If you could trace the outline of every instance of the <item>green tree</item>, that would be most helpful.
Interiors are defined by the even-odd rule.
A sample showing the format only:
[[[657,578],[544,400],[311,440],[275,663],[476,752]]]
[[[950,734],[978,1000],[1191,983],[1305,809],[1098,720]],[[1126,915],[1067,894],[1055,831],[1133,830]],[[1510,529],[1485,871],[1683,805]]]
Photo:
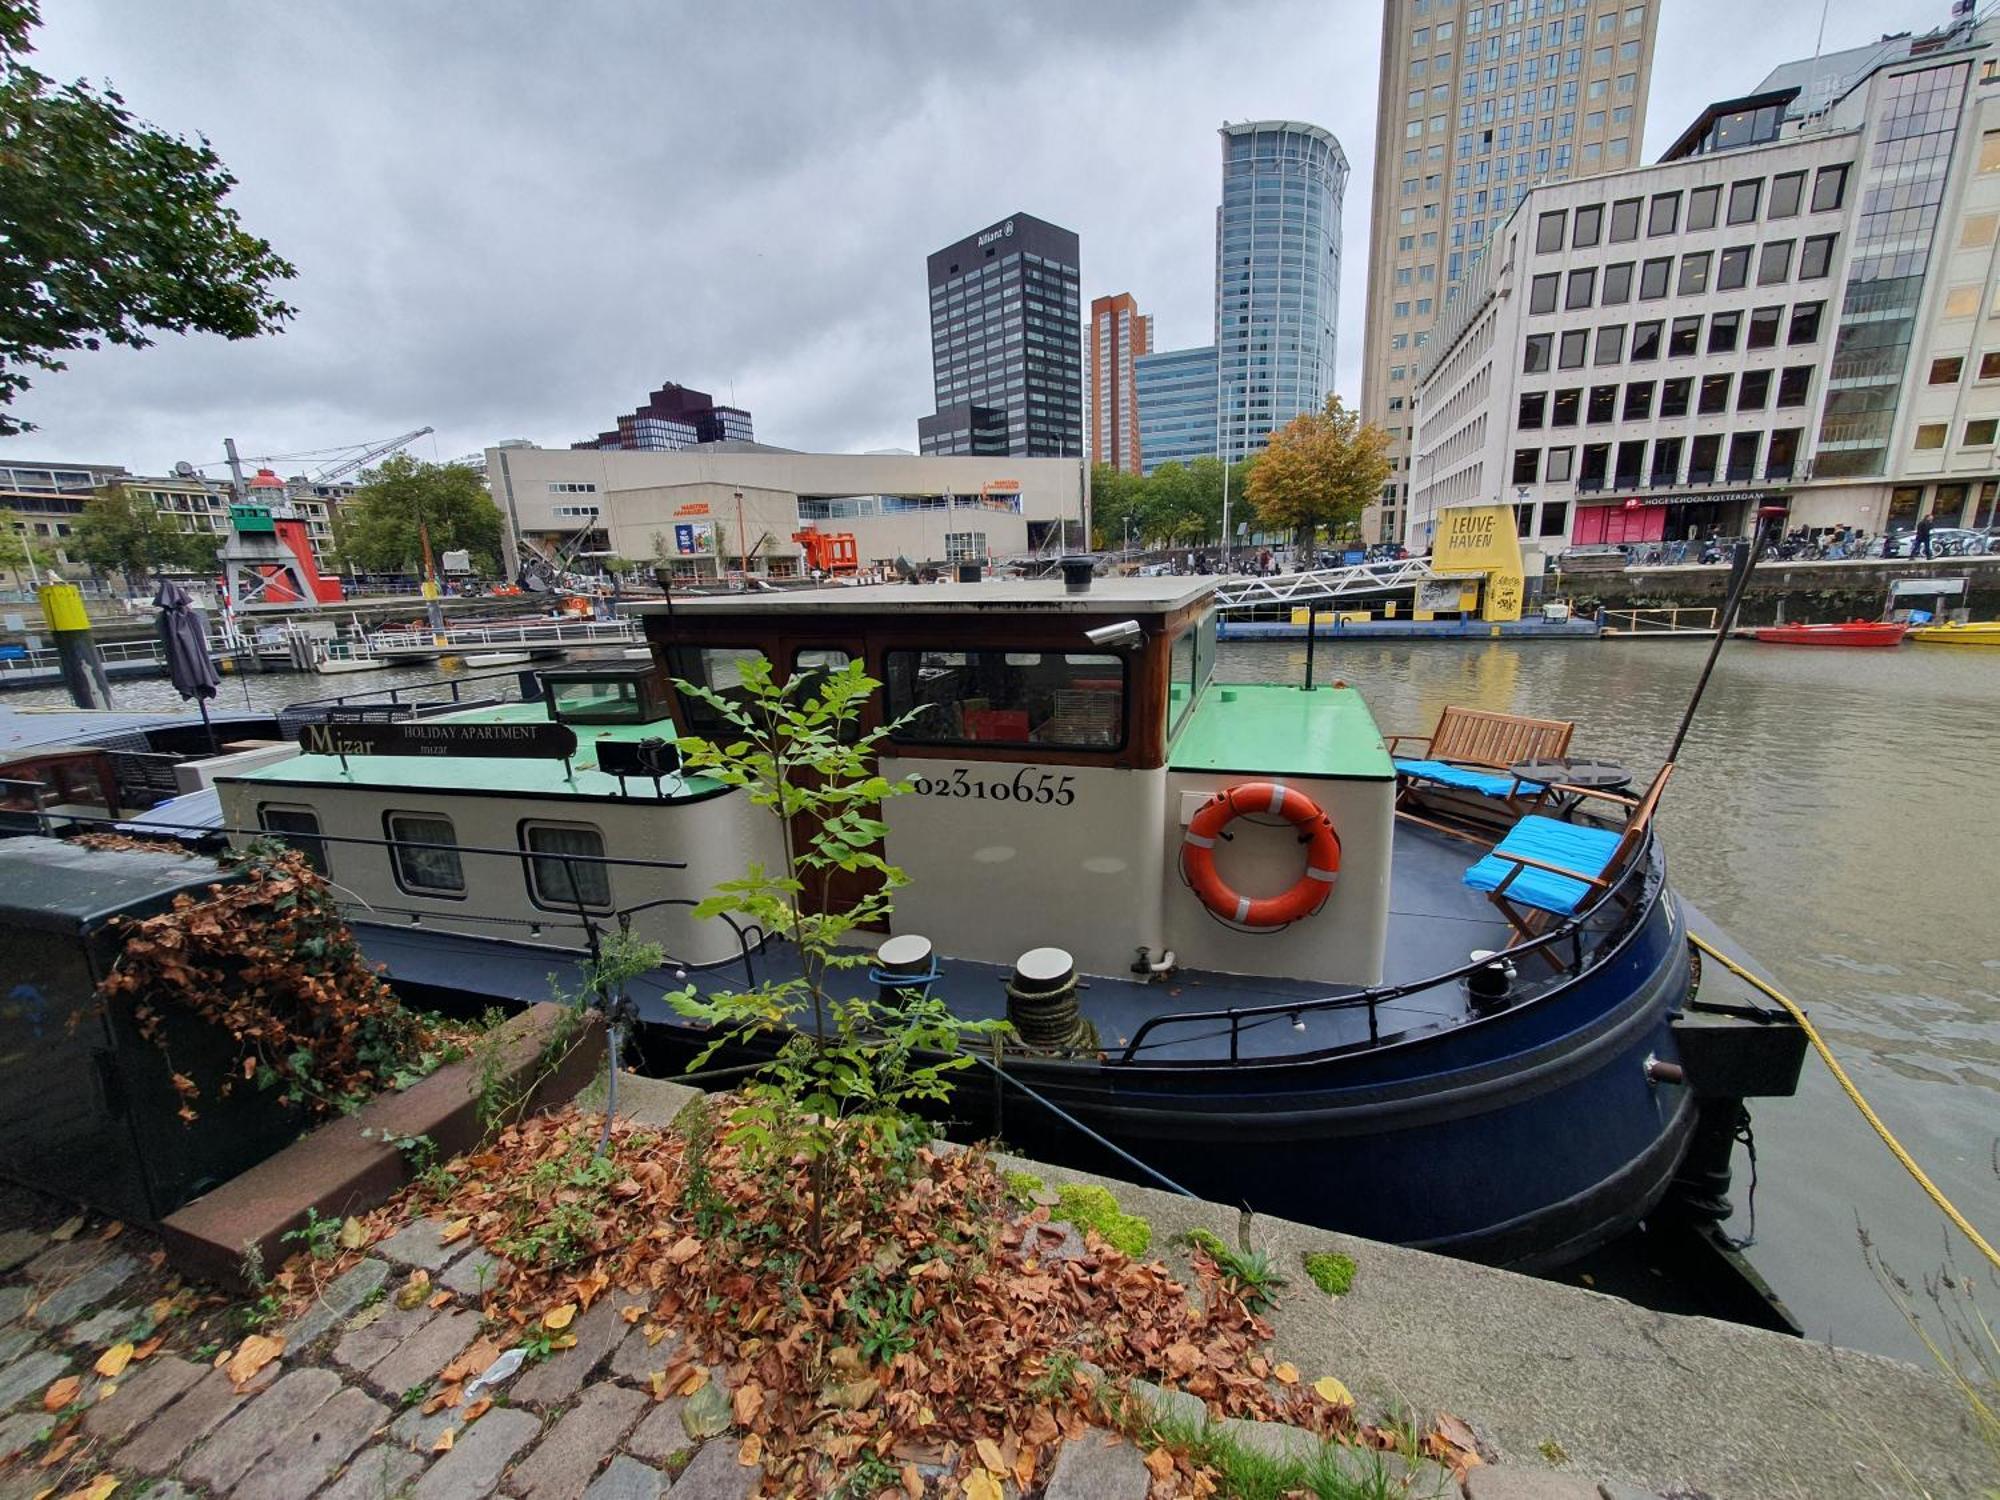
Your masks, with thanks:
[[[29,563],[29,553],[26,538],[27,522],[17,513],[11,510],[0,510],[0,571],[11,572],[22,578]]]
[[[1124,548],[1128,534],[1135,546],[1145,539],[1139,507],[1146,483],[1143,477],[1098,463],[1091,468],[1091,488],[1092,545],[1098,549],[1113,550]]]
[[[856,1116],[878,1117],[890,1131],[903,1130],[915,1101],[948,1099],[952,1073],[973,1063],[962,1042],[1003,1029],[1004,1022],[961,1022],[927,986],[884,1004],[870,984],[849,995],[833,982],[838,971],[865,968],[873,959],[854,939],[888,923],[894,891],[909,879],[876,852],[888,828],[876,815],[885,798],[911,789],[885,780],[875,766],[878,745],[898,724],[860,731],[861,708],[879,686],[858,659],[839,671],[793,673],[784,684],[773,683],[770,664],[760,657],[740,663],[741,685],[726,693],[677,679],[677,690],[708,705],[729,726],[719,739],[684,738],[679,742],[689,770],[736,788],[776,820],[785,862],[774,870],[754,863],[741,879],[722,882],[695,910],[700,919],[725,914],[790,940],[800,972],[744,991],[699,996],[692,988],[666,995],[679,1013],[716,1028],[715,1038],[691,1065],[698,1072],[721,1047],[767,1033],[782,1038],[774,1060],[740,1090],[747,1101],[731,1117],[750,1156],[779,1172],[778,1192],[796,1160],[808,1166],[805,1240],[815,1259],[829,1248],[824,1213],[831,1182],[843,1175],[843,1156],[866,1137],[842,1128]],[[841,874],[870,886],[853,900],[837,899]]]
[[[421,566],[420,526],[427,528],[434,561],[446,550],[466,549],[476,570],[493,575],[501,569],[502,516],[474,470],[464,465],[430,463],[399,453],[365,475],[365,482],[335,514],[334,525],[340,557],[367,571],[415,570]]]
[[[128,587],[136,588],[149,572],[164,569],[214,569],[214,542],[211,535],[186,536],[148,500],[119,484],[95,492],[78,517],[67,550],[98,572],[115,571],[123,576]]]
[[[1260,524],[1268,529],[1293,531],[1300,546],[1308,545],[1319,526],[1336,532],[1357,521],[1363,507],[1374,501],[1391,475],[1386,431],[1362,421],[1358,412],[1346,408],[1337,395],[1330,397],[1323,412],[1303,414],[1272,434],[1248,479],[1247,493]]]
[[[1213,458],[1199,458],[1187,467],[1174,460],[1160,466],[1146,481],[1141,510],[1147,536],[1171,545],[1205,543],[1216,537],[1220,524],[1220,466]]]
[[[0,0],[0,437],[33,429],[6,410],[30,385],[29,370],[61,371],[65,352],[111,343],[144,348],[158,331],[215,333],[237,340],[277,330],[295,311],[270,293],[272,284],[297,274],[265,241],[248,233],[224,200],[235,182],[204,138],[191,142],[135,121],[116,92],[76,82],[61,86],[25,63],[31,30],[41,22],[37,0]]]

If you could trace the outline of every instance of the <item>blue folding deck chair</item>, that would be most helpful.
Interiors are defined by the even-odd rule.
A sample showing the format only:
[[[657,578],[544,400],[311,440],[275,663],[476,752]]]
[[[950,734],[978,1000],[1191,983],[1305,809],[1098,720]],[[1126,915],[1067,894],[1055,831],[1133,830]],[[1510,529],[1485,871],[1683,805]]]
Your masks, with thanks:
[[[1668,761],[1638,801],[1597,791],[1590,795],[1625,804],[1631,809],[1623,828],[1605,828],[1535,815],[1524,816],[1488,853],[1466,870],[1462,878],[1468,888],[1485,891],[1515,932],[1514,943],[1532,940],[1547,917],[1570,918],[1594,897],[1611,889],[1641,846],[1662,791],[1675,766]]]

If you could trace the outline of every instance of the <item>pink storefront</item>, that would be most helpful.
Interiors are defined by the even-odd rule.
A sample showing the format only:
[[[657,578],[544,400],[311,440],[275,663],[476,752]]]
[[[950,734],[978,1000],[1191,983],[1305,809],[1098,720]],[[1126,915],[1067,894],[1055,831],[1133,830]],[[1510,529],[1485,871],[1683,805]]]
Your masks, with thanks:
[[[1674,542],[1716,534],[1727,538],[1747,534],[1757,506],[1786,500],[1782,493],[1760,490],[1729,490],[1655,498],[1630,497],[1577,505],[1571,541],[1576,546]]]

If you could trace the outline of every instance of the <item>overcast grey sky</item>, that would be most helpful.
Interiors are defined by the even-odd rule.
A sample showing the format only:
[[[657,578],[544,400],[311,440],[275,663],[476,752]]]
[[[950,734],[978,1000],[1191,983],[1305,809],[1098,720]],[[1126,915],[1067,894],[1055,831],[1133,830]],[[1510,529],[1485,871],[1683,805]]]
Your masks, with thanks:
[[[435,426],[414,452],[447,459],[510,436],[558,446],[594,432],[661,382],[674,379],[751,408],[760,440],[807,449],[914,448],[917,418],[931,409],[924,254],[1012,212],[1029,211],[1080,233],[1084,297],[1131,290],[1169,348],[1208,341],[1220,121],[1283,116],[1330,127],[1349,153],[1339,340],[1341,392],[1358,397],[1380,7],[1371,0],[1021,0],[975,6],[934,3],[663,4],[621,0],[498,0],[410,6],[406,0],[46,0],[38,66],[59,77],[110,78],[139,115],[171,130],[206,133],[242,183],[233,198],[247,224],[300,267],[283,294],[301,313],[283,335],[237,344],[206,336],[78,356],[16,407],[42,431],[0,443],[0,457],[124,463],[145,473],[218,459],[226,435],[248,454],[290,454]],[[1709,99],[1749,90],[1774,63],[1812,53],[1821,10],[1809,0],[1658,0],[1664,11],[1645,147],[1649,161]],[[1828,0],[1827,51],[1945,20],[1947,0]]]

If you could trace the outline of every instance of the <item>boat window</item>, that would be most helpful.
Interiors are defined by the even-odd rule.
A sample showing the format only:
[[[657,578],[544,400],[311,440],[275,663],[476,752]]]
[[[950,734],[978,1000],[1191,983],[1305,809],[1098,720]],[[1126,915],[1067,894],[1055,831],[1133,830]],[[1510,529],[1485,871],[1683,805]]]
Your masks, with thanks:
[[[1173,642],[1168,697],[1169,734],[1177,730],[1197,696],[1199,661],[1197,631],[1191,627]]]
[[[585,908],[607,910],[611,907],[608,866],[593,862],[606,856],[602,833],[591,825],[525,822],[521,826],[521,843],[534,857],[526,861],[530,898],[539,906],[575,911],[580,901]],[[578,857],[566,863],[562,856]]]
[[[764,661],[764,653],[756,648],[673,645],[667,648],[669,675],[676,681],[708,688],[731,702],[746,702],[741,669],[750,661]],[[713,733],[734,728],[714,706],[684,691],[679,695],[688,728],[696,733]]]
[[[260,826],[303,855],[309,866],[322,876],[331,874],[325,841],[320,837],[321,827],[317,814],[310,809],[262,804],[259,808]]]
[[[399,886],[408,893],[463,897],[465,882],[453,824],[448,818],[427,814],[391,813],[385,815],[387,835],[392,841],[392,866]]]
[[[645,707],[637,684],[633,680],[607,679],[552,682],[554,716],[559,720],[597,724],[645,722]]]
[[[1115,655],[1045,652],[894,650],[884,653],[889,717],[915,716],[891,736],[904,743],[979,743],[1115,749],[1124,744],[1125,658]]]
[[[802,677],[809,679],[793,691],[793,702],[802,701],[818,691],[821,679],[846,669],[856,658],[855,654],[840,648],[799,648],[794,652],[792,666],[792,682]],[[862,732],[858,714],[840,727],[839,738],[846,743],[855,743]]]

